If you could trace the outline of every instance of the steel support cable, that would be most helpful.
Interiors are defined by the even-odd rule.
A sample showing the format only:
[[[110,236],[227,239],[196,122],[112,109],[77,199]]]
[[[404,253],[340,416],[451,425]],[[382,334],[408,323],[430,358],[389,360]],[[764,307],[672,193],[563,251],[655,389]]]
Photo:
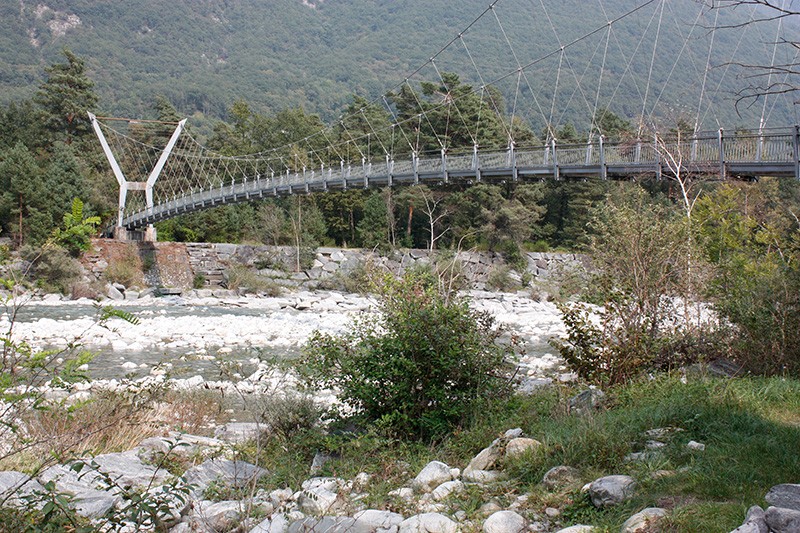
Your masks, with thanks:
[[[655,61],[656,53],[658,45],[665,7],[666,0],[659,0],[661,3],[661,9],[657,26],[656,36],[654,40],[650,64],[643,103],[641,112],[637,137],[641,137],[646,108],[647,108],[647,102]]]
[[[786,65],[797,65],[800,60],[800,48],[797,48],[794,57],[787,57],[786,61]],[[770,110],[767,114],[765,123],[769,121],[771,116],[778,104],[778,98],[773,98]],[[781,85],[789,87],[789,79],[797,74],[793,72],[787,72],[784,76],[784,80]],[[795,115],[794,122],[796,124],[800,123],[800,117],[797,103],[796,101],[792,107]]]
[[[364,112],[363,107],[361,110],[361,114],[370,130],[375,137],[378,141],[385,155],[389,155],[389,151],[386,148],[380,136],[376,131],[371,122]]]
[[[695,20],[689,33],[685,38],[682,46],[678,53],[658,95],[651,109],[650,116],[651,119],[664,93],[681,58],[691,39],[698,22],[702,14],[702,10],[700,10]],[[695,64],[695,70],[697,71],[700,69],[697,69]],[[693,59],[692,62],[694,64]]]
[[[388,110],[393,118],[393,123],[392,128],[399,127],[401,133],[405,139],[411,150],[414,151],[414,147],[404,130],[401,126],[400,122],[395,112],[384,95],[382,98],[385,105]]]
[[[437,65],[436,65],[434,61],[431,62],[441,81],[443,86],[447,89],[447,97],[449,102],[453,102],[457,113],[465,127],[474,145],[477,142],[475,136],[473,136],[466,121],[457,104],[457,100],[454,98],[450,98],[450,88],[447,87],[444,78]],[[448,107],[448,130],[449,128],[449,109]]]
[[[590,139],[595,126],[598,126],[596,122],[599,103],[599,99],[602,86],[603,79],[610,41],[611,33],[611,27],[609,26],[606,35],[603,58],[600,70],[599,78],[595,97],[594,108],[592,115],[590,127]],[[603,132],[597,127],[599,133],[602,135]]]
[[[577,74],[572,66],[571,62],[564,49],[561,42],[560,36],[554,25],[543,0],[540,0],[540,3],[550,26],[559,45],[562,46],[562,56],[566,61],[567,65],[575,79],[576,85],[586,105],[588,111],[591,112],[591,105],[586,97],[582,87],[581,82],[578,78]],[[559,72],[561,67],[559,66]]]
[[[511,42],[493,6],[491,6],[491,10],[503,36],[511,52],[517,67],[516,71],[518,75],[517,88],[517,94],[515,94],[515,101],[519,90],[521,77],[524,76],[533,98],[542,116],[543,120],[547,121],[547,117],[542,109],[537,97],[530,82],[525,74],[525,68],[521,63]],[[513,141],[513,121],[514,117],[513,113],[509,130],[510,137]],[[510,74],[503,77],[504,78],[509,76]],[[561,49],[563,52],[563,47]]]
[[[514,138],[514,129],[516,113],[517,106],[521,83],[522,76],[522,72],[520,69],[517,79],[516,87],[513,104],[511,117],[510,122],[510,130],[509,143],[513,142]]]
[[[610,21],[608,25],[615,42],[617,50],[625,63],[625,68],[609,98],[609,102],[613,102],[621,86],[627,75],[632,68],[634,60],[638,57],[638,52],[642,45],[655,18],[655,10],[643,32],[641,32],[641,36],[629,58],[625,57],[625,51],[621,43],[613,29],[613,25]],[[640,99],[644,98],[643,94],[636,77],[629,77]],[[603,0],[599,0],[601,8],[608,20]]]
[[[558,92],[564,56],[564,50],[562,49],[559,55],[559,59],[556,76],[556,80],[553,91],[550,114],[547,122],[548,136],[552,135],[555,139],[555,133],[552,129],[555,112],[555,108]]]
[[[602,41],[600,41],[595,48],[581,75],[580,80],[576,87],[571,93],[566,105],[562,106],[562,111],[558,119],[559,124],[564,117],[580,86],[587,74],[593,63],[594,59],[602,45]],[[589,113],[593,113],[590,103],[588,109]],[[586,103],[586,99],[584,96],[584,100]]]
[[[783,18],[781,17],[778,21],[771,59],[770,67],[768,71],[766,88],[769,92],[772,82],[772,76],[774,71],[777,54],[777,49],[782,29]],[[763,101],[759,131],[763,129],[764,125],[768,96],[768,92],[763,94]],[[781,11],[785,12],[785,8],[786,0],[782,0],[781,7]]]
[[[349,131],[343,119],[339,121],[342,127],[344,132],[350,139],[353,145],[358,151],[362,158],[362,160],[366,156],[356,142],[352,135]],[[348,158],[348,163],[350,162]]]
[[[410,84],[408,79],[406,83],[414,96],[420,110],[421,114],[425,116],[426,121],[430,127],[432,132],[441,148],[444,149],[444,146],[429,117],[428,117],[423,105],[416,93],[416,92]],[[419,135],[421,128],[421,126],[418,130],[418,135],[417,142],[419,145]],[[435,106],[434,109],[438,109],[439,106]]]
[[[510,130],[505,121],[505,113],[500,110],[494,97],[488,89],[487,89],[485,81],[481,72],[477,65],[462,35],[461,41],[473,66],[475,69],[481,83],[481,87],[480,88],[482,92],[488,92],[492,106],[495,112],[500,119],[502,125],[506,132],[507,136],[511,136]]]
[[[706,66],[701,86],[701,91],[696,114],[694,129],[694,133],[696,134],[699,128],[699,122],[702,105],[705,96],[705,92],[708,76],[711,66],[711,60],[716,34],[716,29],[718,24],[719,10],[716,10],[714,21],[712,28],[707,57]]]
[[[338,150],[335,144],[331,142],[327,135],[323,134],[325,139],[328,144],[328,148],[333,150],[337,158],[341,161],[343,160],[341,155]]]
[[[706,117],[710,111],[714,111],[714,118],[718,128],[721,127],[720,121],[712,105],[713,102],[719,93],[729,71],[733,63],[732,59],[736,57],[744,39],[745,35],[745,31],[740,31],[736,46],[734,48],[731,54],[731,61],[727,61],[724,65],[723,73],[718,82],[712,96],[708,100],[708,105],[700,120],[701,124],[705,122]],[[747,24],[754,22],[755,18],[756,6],[751,6],[750,18]]]

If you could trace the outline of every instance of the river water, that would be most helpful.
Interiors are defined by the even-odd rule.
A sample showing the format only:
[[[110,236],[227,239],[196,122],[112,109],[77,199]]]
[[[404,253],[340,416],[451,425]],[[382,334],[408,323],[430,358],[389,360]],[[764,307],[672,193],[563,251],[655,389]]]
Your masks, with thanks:
[[[352,326],[353,321],[371,313],[376,302],[363,296],[324,292],[320,293],[299,293],[276,298],[186,299],[171,297],[114,303],[114,308],[134,314],[138,321],[136,325],[114,318],[104,325],[97,324],[98,305],[90,301],[24,300],[15,308],[7,308],[0,316],[0,331],[6,332],[13,325],[13,339],[26,341],[38,348],[60,348],[75,342],[96,355],[87,369],[94,380],[143,376],[168,369],[171,376],[201,376],[206,379],[224,379],[228,363],[241,364],[244,373],[256,368],[260,361],[299,357],[303,345],[315,330],[331,333],[342,333]],[[490,312],[513,333],[522,337],[526,352],[523,361],[524,370],[531,375],[560,370],[560,362],[547,342],[551,337],[563,335],[563,327],[554,304],[533,301],[523,295],[477,293],[472,299],[473,308]]]

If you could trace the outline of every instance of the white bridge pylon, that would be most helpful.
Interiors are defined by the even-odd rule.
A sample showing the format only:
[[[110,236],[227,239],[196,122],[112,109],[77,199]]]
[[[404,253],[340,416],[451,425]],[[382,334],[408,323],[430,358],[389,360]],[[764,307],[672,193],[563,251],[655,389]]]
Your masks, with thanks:
[[[177,141],[185,126],[187,119],[180,120],[154,167],[150,172],[146,181],[129,181],[124,174],[104,135],[96,116],[90,112],[88,114],[94,130],[100,142],[106,157],[111,167],[119,186],[117,228],[121,233],[123,228],[122,223],[123,222],[128,191],[145,191],[147,211],[151,214],[154,206],[153,189]],[[155,233],[151,224],[148,229],[152,236],[151,240],[155,240]]]

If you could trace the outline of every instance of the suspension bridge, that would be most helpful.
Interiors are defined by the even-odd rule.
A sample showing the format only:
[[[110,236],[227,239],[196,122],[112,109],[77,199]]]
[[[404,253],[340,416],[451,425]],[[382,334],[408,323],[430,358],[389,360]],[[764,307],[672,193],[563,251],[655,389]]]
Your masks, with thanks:
[[[694,29],[708,27],[700,20],[711,12],[700,9],[691,30],[677,29],[684,41],[666,78],[657,83],[654,68],[659,41],[668,38],[664,30],[667,0],[641,1],[627,11],[610,14],[602,0],[596,0],[607,22],[569,41],[562,40],[561,33],[550,21],[555,39],[554,48],[527,60],[519,57],[495,0],[482,14],[401,83],[370,103],[383,107],[389,124],[379,124],[360,108],[354,114],[363,126],[355,132],[345,116],[332,126],[283,146],[249,155],[231,156],[211,151],[186,130],[186,120],[168,125],[171,133],[149,141],[132,131],[137,125],[155,121],[123,120],[128,129],[116,127],[119,119],[89,116],[119,186],[119,205],[115,233],[138,232],[156,222],[216,206],[280,196],[336,190],[420,184],[472,185],[481,182],[509,183],[539,180],[656,178],[752,179],[764,176],[800,179],[800,127],[786,125],[798,117],[773,117],[777,98],[761,98],[758,128],[725,130],[712,115],[719,102],[715,98],[728,67],[712,80],[713,31],[698,37]],[[659,135],[658,120],[665,115],[662,100],[671,76],[682,68],[680,61],[684,54],[698,97],[692,131]],[[641,99],[637,130],[609,141],[597,119],[599,110],[612,108],[623,80],[649,64],[646,85],[634,84]],[[467,38],[482,23],[489,24],[509,51],[508,71],[497,73],[497,65],[485,66],[476,43]],[[560,141],[557,127],[563,119],[563,110],[573,105],[583,106],[591,120],[584,142]],[[614,45],[621,49],[618,34],[632,30],[625,23],[642,32],[638,51],[651,33],[652,50],[638,54],[616,54],[622,64],[611,64]],[[458,93],[450,90],[448,74],[466,64],[478,84]],[[532,143],[530,132],[519,125],[525,103],[539,117],[544,139]],[[490,118],[507,140],[505,147],[485,146],[483,136]],[[778,61],[777,48],[784,31],[779,20],[772,41],[772,65]],[[413,102],[403,110],[390,96],[403,92]],[[798,84],[788,73],[782,79],[768,80],[769,84]],[[425,86],[427,79],[442,83],[435,91]],[[453,140],[456,128],[465,135],[460,143]],[[700,43],[707,47],[703,52],[687,52]],[[716,122],[711,132],[700,129],[706,122]],[[506,105],[498,94],[500,88],[507,89]],[[542,12],[550,19],[544,0],[540,0]],[[609,71],[619,72],[618,79],[610,80]],[[735,49],[726,64],[735,62]],[[477,113],[466,110],[471,102]]]

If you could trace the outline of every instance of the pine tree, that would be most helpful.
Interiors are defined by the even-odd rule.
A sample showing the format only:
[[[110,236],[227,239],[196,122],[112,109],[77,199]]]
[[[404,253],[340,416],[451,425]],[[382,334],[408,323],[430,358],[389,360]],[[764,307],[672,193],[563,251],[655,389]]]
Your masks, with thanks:
[[[96,109],[98,98],[94,90],[94,82],[87,76],[85,62],[66,47],[63,51],[67,63],[57,63],[45,68],[47,78],[40,86],[34,99],[41,109],[43,126],[51,134],[51,140],[63,140],[69,144],[91,133],[91,126],[86,112]]]

